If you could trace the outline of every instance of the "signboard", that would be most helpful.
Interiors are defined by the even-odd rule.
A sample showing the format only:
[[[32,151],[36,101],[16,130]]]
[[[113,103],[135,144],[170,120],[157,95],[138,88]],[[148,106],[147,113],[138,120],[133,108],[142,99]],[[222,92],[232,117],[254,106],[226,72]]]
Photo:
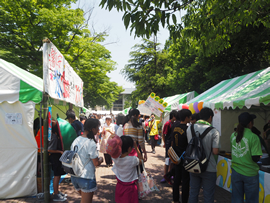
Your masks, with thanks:
[[[149,115],[150,114],[153,113],[159,117],[161,113],[163,113],[165,108],[166,108],[168,104],[162,99],[154,93],[151,93],[145,102],[141,104],[139,104],[138,109],[139,109],[141,114]],[[142,112],[147,112],[148,114],[144,113]]]
[[[51,98],[68,102],[74,104],[75,106],[82,107],[84,106],[83,101],[83,82],[73,69],[65,59],[64,57],[55,46],[51,43],[43,43],[43,76],[45,92],[49,94]]]
[[[220,156],[218,156],[217,167],[217,174],[216,185],[217,185],[230,192],[233,190],[231,182],[231,172],[232,174],[231,167],[231,160],[227,158]],[[270,174],[262,171],[259,171],[259,203],[266,203],[270,202]]]
[[[144,104],[145,104],[145,101],[143,100],[139,100],[138,107],[139,112],[140,110],[140,114],[150,116],[152,112],[151,111],[151,110],[147,108]]]

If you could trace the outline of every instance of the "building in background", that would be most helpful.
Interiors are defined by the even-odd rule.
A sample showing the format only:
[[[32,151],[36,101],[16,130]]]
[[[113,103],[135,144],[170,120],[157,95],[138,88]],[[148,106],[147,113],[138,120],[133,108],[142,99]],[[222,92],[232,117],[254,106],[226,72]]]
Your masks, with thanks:
[[[130,94],[135,90],[137,89],[134,88],[123,88],[125,89],[121,94],[120,92],[118,100],[113,103],[113,105],[112,110],[115,111],[120,111],[124,110],[124,105],[128,95],[132,95]]]

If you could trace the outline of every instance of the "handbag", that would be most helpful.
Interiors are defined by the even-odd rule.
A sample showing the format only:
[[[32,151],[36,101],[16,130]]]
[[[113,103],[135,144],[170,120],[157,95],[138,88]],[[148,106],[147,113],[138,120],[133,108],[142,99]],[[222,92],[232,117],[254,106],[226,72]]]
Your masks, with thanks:
[[[171,161],[176,165],[180,164],[181,160],[181,158],[183,158],[184,153],[185,155],[185,150],[180,157],[177,155],[172,146],[168,149],[168,155]]]
[[[159,190],[156,185],[155,181],[151,175],[152,174],[147,173],[144,166],[144,162],[143,164],[142,162],[143,172],[140,171],[140,167],[138,167],[138,191],[139,199],[141,199],[145,197],[150,193],[155,191],[159,191]]]
[[[154,136],[154,139],[157,140],[159,139],[159,135],[158,134]]]

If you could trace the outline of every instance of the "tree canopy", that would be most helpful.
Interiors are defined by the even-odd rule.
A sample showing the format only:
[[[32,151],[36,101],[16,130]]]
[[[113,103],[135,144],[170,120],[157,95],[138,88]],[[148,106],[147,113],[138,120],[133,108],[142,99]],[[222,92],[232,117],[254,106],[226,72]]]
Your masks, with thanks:
[[[221,81],[258,70],[266,68],[270,65],[269,54],[270,49],[268,37],[270,33],[270,29],[262,25],[259,27],[248,26],[242,28],[240,32],[231,35],[231,47],[217,53],[209,56],[197,53],[200,48],[199,42],[195,39],[186,37],[180,38],[175,41],[168,41],[163,49],[154,49],[154,45],[158,45],[157,43],[144,39],[142,44],[133,46],[135,50],[130,53],[131,58],[123,70],[123,74],[130,80],[136,83],[137,87],[136,91],[132,93],[131,98],[133,102],[133,106],[141,99],[146,99],[151,92],[155,92],[162,97],[170,96],[177,94],[193,91],[200,93],[210,88]]]
[[[172,69],[169,59],[167,50],[160,50],[159,45],[156,41],[151,41],[144,38],[141,44],[136,44],[132,49],[135,51],[131,51],[130,54],[131,59],[129,60],[127,64],[122,71],[122,73],[126,78],[128,80],[136,83],[136,90],[132,94],[130,100],[133,101],[132,106],[135,106],[135,103],[140,99],[146,99],[152,91],[162,97],[175,93],[171,87],[176,75],[176,71]]]
[[[71,3],[75,3],[77,0],[41,0],[37,1],[33,0],[20,0],[14,1],[2,0],[0,3],[0,57],[42,78],[42,39],[47,38],[51,40],[82,79],[84,82],[84,98],[85,104],[93,107],[96,105],[104,105],[111,107],[113,101],[117,99],[118,95],[123,89],[117,86],[117,83],[111,82],[106,74],[114,69],[115,63],[111,59],[110,53],[101,43],[106,39],[107,32],[91,33],[87,26],[90,18],[89,11],[85,12],[81,9],[71,9]]]
[[[248,26],[257,27],[263,26],[270,29],[270,21],[269,17],[270,5],[270,1],[260,0],[241,1],[237,0],[224,1],[222,0],[210,0],[206,1],[202,0],[184,0],[180,1],[176,0],[116,0],[112,1],[102,0],[100,6],[110,10],[115,8],[124,12],[123,21],[126,28],[130,27],[135,36],[139,36],[149,38],[152,34],[156,35],[160,28],[160,26],[168,28],[173,39],[183,38],[183,34],[198,41],[199,51],[207,55],[218,53],[232,46],[231,41],[231,35],[240,33],[243,28]],[[182,11],[186,10],[186,14],[182,17],[181,22],[177,21],[177,12]]]

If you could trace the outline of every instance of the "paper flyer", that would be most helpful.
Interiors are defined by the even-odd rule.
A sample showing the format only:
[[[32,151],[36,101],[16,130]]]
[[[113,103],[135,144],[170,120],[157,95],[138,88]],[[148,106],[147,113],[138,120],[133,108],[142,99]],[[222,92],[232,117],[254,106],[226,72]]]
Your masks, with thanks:
[[[12,125],[17,124],[22,125],[22,114],[20,113],[6,113],[5,116],[5,120],[6,124],[8,124]]]

